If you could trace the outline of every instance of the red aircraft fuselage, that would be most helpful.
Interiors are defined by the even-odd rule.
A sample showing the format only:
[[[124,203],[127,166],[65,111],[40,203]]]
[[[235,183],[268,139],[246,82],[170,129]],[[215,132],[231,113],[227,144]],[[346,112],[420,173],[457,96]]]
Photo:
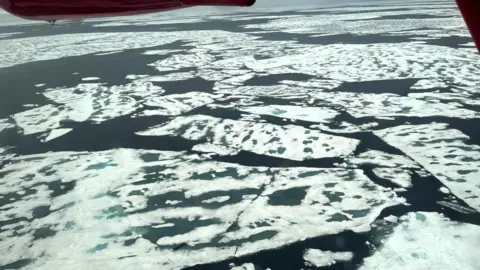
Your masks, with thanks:
[[[130,15],[159,12],[195,6],[250,6],[254,4],[256,0],[0,0],[0,7],[10,13],[18,17],[33,20],[42,20],[49,21],[78,18],[111,16]]]
[[[477,48],[480,53],[480,0],[456,0],[458,6],[465,21],[475,43]]]

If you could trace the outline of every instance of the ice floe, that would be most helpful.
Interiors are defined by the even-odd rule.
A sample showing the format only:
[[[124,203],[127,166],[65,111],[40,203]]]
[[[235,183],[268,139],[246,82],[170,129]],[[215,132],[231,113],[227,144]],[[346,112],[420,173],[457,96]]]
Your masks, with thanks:
[[[256,269],[254,264],[250,263],[246,263],[240,266],[234,266],[231,268],[229,269],[234,270],[254,270]]]
[[[142,81],[159,82],[169,82],[186,80],[190,79],[195,78],[196,74],[192,71],[190,72],[175,72],[158,76],[150,76],[148,77],[143,79]]]
[[[241,150],[237,149],[234,149],[224,145],[220,145],[209,143],[205,143],[201,144],[196,144],[192,149],[192,150],[211,154],[227,155],[231,155],[236,154]]]
[[[224,31],[169,31],[165,32],[129,32],[105,33],[66,34],[43,36],[8,39],[0,39],[0,45],[4,51],[0,58],[0,67],[6,67],[36,61],[55,59],[72,56],[124,50],[158,46],[168,44],[180,40],[190,40],[197,41],[201,44],[213,43],[216,39],[222,39],[226,46],[231,47],[236,43],[248,42],[254,39],[246,34],[238,33],[232,33]],[[15,48],[22,47],[21,52]],[[56,50],[50,50],[53,46]]]
[[[352,124],[348,122],[344,121],[340,121],[337,126],[328,126],[322,123],[311,125],[310,124],[310,128],[317,129],[324,131],[328,131],[337,133],[341,134],[342,133],[352,133],[356,132],[369,131],[375,128],[379,124],[376,122],[368,122],[363,124],[357,125],[359,124]]]
[[[157,70],[162,71],[174,71],[178,69],[191,67],[204,66],[208,63],[212,62],[215,58],[213,55],[207,54],[204,52],[198,52],[200,53],[184,54],[176,54],[164,60],[159,61],[151,64],[151,65],[156,67]]]
[[[480,106],[480,100],[476,99],[469,91],[470,91],[469,87],[462,87],[460,88],[456,88],[453,93],[429,92],[416,93],[412,93],[408,94],[408,96],[416,99],[420,99],[428,101],[430,103],[436,103],[451,104],[460,108],[461,107],[467,105]]]
[[[235,149],[241,149],[259,154],[286,158],[296,160],[341,156],[349,155],[354,150],[358,143],[357,140],[348,138],[324,134],[320,132],[293,125],[289,126],[279,126],[271,124],[257,123],[217,118],[203,115],[194,115],[196,116],[178,117],[164,125],[157,126],[138,133],[140,135],[154,136],[177,135],[192,140],[201,140]]]
[[[415,10],[427,6],[430,8],[425,11],[425,14],[434,14],[448,12],[449,14],[452,12],[452,8],[455,8],[455,4],[446,1],[440,2],[420,1],[404,0],[406,1],[399,2],[392,0],[384,0],[385,5],[365,5],[365,3],[360,2],[352,3],[348,5],[343,4],[337,5],[328,6],[327,9],[333,12],[341,12],[349,13],[347,12],[370,11],[370,12],[377,11],[388,11],[391,15],[395,15],[399,10],[394,9],[400,9],[400,13],[404,10]],[[317,12],[325,9],[316,9],[316,13]],[[310,9],[314,11],[315,9]]]
[[[422,79],[418,81],[409,89],[419,90],[423,89],[440,88],[448,87],[448,85],[446,82],[439,80]]]
[[[449,194],[450,192],[450,190],[448,188],[444,187],[440,187],[439,191],[440,191],[445,194]]]
[[[264,192],[239,216],[238,223],[239,229],[225,234],[231,240],[245,239],[259,233],[272,234],[266,239],[244,243],[238,248],[237,255],[239,256],[259,251],[265,249],[269,249],[297,241],[297,239],[305,239],[319,235],[330,234],[336,234],[347,229],[359,232],[369,231],[371,223],[385,207],[402,203],[405,201],[396,196],[393,191],[379,186],[373,183],[365,176],[361,170],[341,169],[327,169],[290,168],[272,170],[274,178],[265,188]]]
[[[106,87],[99,84],[91,83],[81,84],[75,87],[69,88],[58,88],[48,89],[42,94],[52,101],[62,105],[58,106],[50,104],[35,108],[16,114],[12,116],[15,122],[23,131],[25,135],[47,131],[60,127],[60,121],[70,120],[79,122],[90,120],[100,122],[131,113],[142,106],[142,102],[134,100],[134,97],[140,97],[145,98],[159,95],[164,92],[161,88],[153,85],[149,82],[144,82],[140,81],[125,85]],[[192,100],[189,104],[177,109],[181,111],[185,110],[189,106],[191,107],[199,101]],[[165,107],[164,111],[175,106],[173,104],[169,107]],[[175,104],[182,105],[181,101]],[[166,106],[167,102],[166,103],[159,106]]]
[[[96,77],[86,77],[81,79],[83,80],[81,81],[93,81],[100,80],[100,78]]]
[[[307,266],[323,267],[332,265],[338,262],[350,261],[353,257],[353,253],[349,252],[340,252],[324,251],[316,249],[307,249],[305,252],[303,257],[305,261]]]
[[[218,95],[214,95],[206,93],[193,91],[183,94],[175,94],[160,96],[145,99],[144,105],[152,107],[156,107],[156,109],[150,109],[142,111],[139,115],[177,115],[205,105],[214,102],[216,98],[221,97]]]
[[[356,81],[379,80],[407,78],[425,78],[442,80],[467,85],[477,83],[473,78],[476,74],[480,75],[480,64],[473,60],[476,54],[445,47],[408,43],[387,43],[383,44],[336,44],[320,46],[311,46],[304,48],[298,48],[288,55],[259,60],[245,64],[256,72],[271,74],[285,73],[285,71],[301,73],[319,76],[325,78],[351,82]]]
[[[355,164],[364,164],[375,165],[380,167],[399,168],[418,168],[418,164],[415,161],[408,157],[400,155],[391,154],[384,152],[376,150],[370,150],[360,153],[359,155],[350,157],[348,159],[348,163]]]
[[[196,18],[186,18],[176,19],[172,18],[152,17],[152,15],[147,15],[145,16],[139,16],[132,18],[121,18],[122,22],[117,22],[113,21],[96,24],[93,25],[93,27],[106,27],[129,26],[136,26],[157,25],[180,24],[189,23],[193,23],[202,22],[202,19]]]
[[[411,180],[411,176],[409,172],[401,169],[395,168],[373,168],[373,173],[377,176],[383,179],[385,179],[395,184],[400,187],[407,188],[412,186]]]
[[[14,156],[15,155],[10,153],[8,148],[0,147],[0,162],[5,161],[7,161],[14,157]]]
[[[480,147],[476,145],[472,145],[465,142],[470,137],[455,129],[450,128],[445,124],[434,123],[422,125],[403,125],[376,131],[375,134],[379,136],[389,144],[400,149],[407,155],[423,166],[428,171],[434,175],[457,196],[462,199],[473,208],[480,211],[480,185],[478,181],[480,174]]]
[[[301,120],[313,122],[329,122],[339,113],[335,110],[327,108],[315,107],[305,107],[286,105],[266,105],[264,106],[254,106],[237,108],[241,111],[257,114],[266,115],[270,115],[284,118]]]
[[[146,151],[119,149],[100,152],[61,152],[15,157],[0,170],[4,177],[0,178],[1,198],[10,198],[1,208],[0,219],[8,221],[1,226],[0,238],[2,242],[0,260],[7,264],[23,259],[34,259],[25,269],[68,267],[70,269],[82,269],[106,265],[150,269],[157,266],[163,269],[176,269],[252,253],[260,249],[270,249],[310,237],[336,233],[349,229],[360,231],[368,230],[369,225],[383,208],[404,202],[391,191],[374,184],[358,170],[338,169],[319,170],[304,168],[273,170],[263,167],[248,167],[209,161],[203,158],[181,152]],[[305,190],[292,197],[278,197],[277,193],[290,192],[294,189]],[[300,218],[289,215],[290,211],[301,213]],[[238,224],[238,229],[228,229],[234,224]]]
[[[308,97],[309,94],[313,94],[314,90],[307,88],[300,87],[296,86],[282,85],[255,86],[245,86],[233,87],[229,86],[222,89],[217,83],[214,88],[217,93],[239,95],[255,96],[274,97],[288,98],[291,97]]]
[[[422,212],[410,213],[401,218],[401,222],[387,238],[382,247],[374,253],[371,257],[367,257],[360,268],[360,270],[379,269],[384,269],[399,270],[407,268],[412,269],[459,269],[472,270],[479,269],[480,265],[480,260],[478,256],[480,253],[480,247],[478,243],[480,240],[480,228],[479,226],[452,221],[438,213]]]
[[[369,94],[342,92],[330,93],[318,93],[312,94],[312,96],[335,105],[339,105],[345,108],[345,110],[353,116],[358,118],[365,117],[417,116],[418,117],[439,116],[463,118],[473,118],[480,117],[480,113],[473,110],[467,109],[457,102],[441,103],[437,100],[416,98],[413,96],[400,96],[392,94]]]
[[[91,109],[90,106],[81,106],[87,110],[85,111],[77,110],[71,107],[58,107],[49,104],[23,112],[15,114],[12,117],[18,127],[22,129],[24,135],[34,134],[36,133],[43,132],[58,128],[60,127],[60,120],[86,121],[88,117],[88,111]]]
[[[22,34],[22,32],[13,32],[9,33],[0,33],[0,39],[3,38],[7,38],[20,34]]]
[[[8,119],[0,119],[0,132],[2,132],[4,130],[14,127],[14,125],[10,123],[9,123]]]
[[[397,223],[398,221],[398,217],[391,215],[386,217],[383,219],[391,223]]]
[[[55,129],[51,130],[49,134],[43,139],[42,140],[43,142],[47,142],[59,137],[63,136],[64,135],[73,130],[74,129],[68,128],[57,128],[59,129]]]
[[[220,196],[218,197],[217,197],[209,199],[202,201],[205,203],[214,203],[216,202],[221,203],[229,200],[230,198],[230,196]]]
[[[7,224],[3,226],[0,235],[2,241],[0,261],[7,264],[23,258],[36,259],[27,269],[33,269],[65,266],[72,270],[100,266],[100,260],[112,266],[119,264],[118,257],[133,255],[139,255],[138,259],[127,259],[122,265],[133,266],[141,261],[144,268],[162,265],[162,269],[176,269],[194,263],[209,262],[212,258],[204,257],[205,252],[215,252],[217,258],[222,257],[222,248],[206,248],[196,252],[175,252],[167,249],[163,252],[155,251],[156,244],[143,238],[135,239],[149,232],[148,226],[168,220],[179,214],[178,219],[191,217],[194,221],[202,209],[193,207],[183,213],[173,209],[159,216],[154,212],[129,216],[124,211],[134,207],[138,200],[132,191],[136,190],[134,182],[142,180],[143,174],[138,175],[141,171],[142,159],[154,154],[160,162],[185,156],[171,153],[139,153],[129,150],[121,150],[95,153],[58,153],[24,157],[16,160],[1,171],[8,174],[0,180],[3,197],[23,190],[27,193],[4,204],[0,215],[2,219],[12,221],[17,229]],[[204,221],[197,221],[198,241],[208,236],[205,230],[211,228],[211,234],[219,230],[201,224],[220,224],[215,219],[223,220],[234,219],[237,211],[233,205],[224,211],[216,211],[219,217],[208,216],[216,213],[211,211],[205,212]],[[178,240],[171,237],[165,237],[158,243],[174,243]],[[108,194],[113,191],[121,192],[120,200]],[[155,254],[165,259],[143,260]],[[128,247],[122,244],[129,239],[133,240],[134,244]],[[232,246],[224,257],[232,256],[235,250]],[[31,179],[29,181],[15,181],[16,177]],[[155,189],[153,185],[145,185],[146,190]],[[173,256],[177,257],[180,261],[170,261]],[[190,241],[195,241],[195,238],[184,236]],[[131,201],[129,208],[124,198]],[[225,230],[228,224],[224,224],[221,230]],[[14,231],[20,235],[13,235]]]
[[[321,14],[312,14],[309,16],[300,16],[292,20],[289,18],[273,18],[266,23],[250,24],[242,26],[247,29],[258,29],[291,33],[314,34],[329,34],[333,35],[344,34],[388,34],[407,30],[411,31],[417,29],[421,31],[429,28],[436,31],[434,33],[442,33],[443,31],[458,28],[462,29],[464,27],[462,19],[453,15],[450,8],[444,10],[449,13],[440,15],[450,15],[449,17],[441,18],[393,19],[395,18],[383,19],[382,16],[394,16],[418,14],[425,15],[425,14],[438,15],[439,9],[431,10],[423,8],[415,10],[391,11],[372,10],[369,12],[362,12],[338,13],[330,14],[322,12]]]

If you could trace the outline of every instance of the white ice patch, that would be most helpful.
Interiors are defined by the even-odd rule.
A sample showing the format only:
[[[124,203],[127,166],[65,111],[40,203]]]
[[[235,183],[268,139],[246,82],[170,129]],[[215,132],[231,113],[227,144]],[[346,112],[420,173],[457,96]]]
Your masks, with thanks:
[[[408,96],[413,98],[425,100],[429,102],[438,103],[446,103],[453,104],[458,107],[464,106],[461,104],[466,104],[476,106],[480,106],[480,101],[472,96],[470,92],[464,88],[457,88],[454,93],[442,93],[438,91],[433,92],[411,93]]]
[[[49,99],[57,103],[63,104],[62,107],[66,109],[65,116],[78,121],[92,120],[98,122],[109,120],[113,118],[131,113],[142,107],[142,102],[134,98],[150,98],[163,94],[163,89],[154,85],[150,82],[146,82],[140,80],[124,85],[106,87],[96,83],[84,83],[71,88],[61,88],[47,89],[43,94]]]
[[[354,139],[324,134],[320,132],[303,128],[298,126],[279,126],[271,124],[250,122],[216,118],[203,115],[197,115],[188,117],[178,117],[166,124],[154,127],[142,132],[138,132],[139,135],[154,136],[170,135],[174,134],[190,140],[206,140],[213,144],[236,149],[241,149],[263,155],[286,158],[294,160],[300,160],[329,157],[344,156],[349,155],[356,148],[358,141]]]
[[[145,55],[166,55],[166,54],[182,52],[182,50],[165,49],[163,50],[148,50],[143,53]]]
[[[105,23],[104,23],[93,25],[95,27],[114,27],[127,26],[131,25],[129,23],[121,22],[107,22]]]
[[[240,266],[235,266],[230,269],[232,270],[255,270],[255,265],[251,263],[246,263]]]
[[[159,109],[153,109],[145,110],[139,115],[178,115],[191,110],[195,108],[203,106],[210,103],[212,103],[220,96],[201,92],[189,92],[182,94],[174,94],[162,96],[155,96],[150,98],[146,98],[143,104],[152,107],[156,107]]]
[[[218,16],[219,18],[230,19],[233,21],[245,21],[263,19],[270,19],[268,20],[275,19],[284,19],[288,18],[292,19],[303,16],[304,15],[255,15],[249,15],[245,16],[241,16],[235,17],[236,16],[228,17]]]
[[[255,62],[245,64],[254,71],[267,74],[276,74],[289,72],[309,74],[325,78],[351,82],[360,81],[414,78],[429,78],[429,80],[446,81],[467,85],[478,82],[473,78],[480,77],[480,64],[475,60],[477,55],[474,53],[441,46],[434,46],[423,44],[403,43],[385,44],[336,44],[321,46],[313,46],[295,49],[289,54],[255,61]]]
[[[130,74],[126,76],[126,79],[135,80],[147,77],[149,77],[149,75],[142,75]]]
[[[338,233],[345,230],[364,231],[385,207],[405,202],[392,191],[374,184],[360,170],[336,169],[323,170],[303,168],[270,170],[265,167],[249,167],[211,161],[181,152],[142,151],[118,149],[99,152],[63,152],[16,157],[0,171],[5,176],[0,179],[1,194],[23,194],[21,198],[10,201],[0,210],[0,219],[8,222],[1,226],[0,260],[6,264],[22,259],[36,259],[24,269],[57,269],[63,267],[70,269],[89,269],[103,267],[106,261],[113,267],[149,269],[158,268],[170,270],[234,257],[238,246],[237,256],[252,253],[261,249],[272,249],[310,237]],[[298,203],[285,205],[281,200],[273,204],[274,194],[296,188],[306,189],[305,197],[282,197]],[[33,240],[36,231],[43,232],[47,228],[57,233],[45,238]],[[213,201],[225,202],[228,195],[232,203],[214,208],[201,206],[214,206]],[[143,236],[150,233],[165,232],[165,236],[152,239]],[[172,248],[183,244],[199,247],[194,249],[176,250]],[[229,231],[230,226],[238,220],[239,230]],[[128,257],[120,261],[110,258]],[[128,240],[133,244],[123,245]]]
[[[168,18],[168,20],[157,17],[155,18],[150,17],[151,16],[140,17],[136,17],[139,18],[134,20],[127,18],[122,20],[122,22],[107,22],[98,24],[94,24],[93,27],[104,27],[127,26],[137,26],[158,25],[181,24],[202,22],[202,20],[197,18],[188,19],[186,18],[182,19],[178,19]]]
[[[0,39],[3,38],[9,38],[16,35],[21,34],[23,33],[21,32],[12,32],[10,33],[0,33]]]
[[[278,117],[307,121],[314,122],[320,122],[327,123],[335,117],[339,113],[333,109],[318,107],[305,107],[286,105],[267,105],[265,106],[259,106],[243,107],[238,109],[241,111],[263,115],[270,115]]]
[[[175,205],[180,203],[183,201],[175,200],[167,200],[166,199],[165,204],[170,205]]]
[[[415,125],[403,125],[373,132],[391,145],[401,150],[420,164],[428,171],[434,175],[457,196],[464,200],[468,204],[475,209],[480,210],[480,184],[478,180],[480,177],[480,147],[476,145],[466,144],[464,141],[470,138],[458,130],[448,128],[446,124],[435,124]]]
[[[353,257],[353,252],[340,252],[324,251],[316,249],[307,249],[304,254],[303,257],[307,266],[323,267],[332,265],[338,262],[350,261]]]
[[[187,40],[196,41],[205,44],[214,43],[221,39],[227,48],[231,48],[240,44],[245,44],[255,39],[247,34],[222,31],[210,31],[212,30],[200,31],[177,31],[155,32],[124,32],[72,34],[65,34],[0,40],[0,47],[4,49],[0,57],[0,67],[6,67],[34,61],[38,61],[105,52],[117,51],[147,47],[153,47],[168,44],[180,40]],[[239,49],[235,54],[239,55],[253,49],[252,48]],[[169,63],[183,65],[179,62],[173,61]],[[174,65],[172,69],[178,69]],[[21,51],[17,50],[21,46]],[[265,44],[268,42],[261,42]]]
[[[398,221],[398,217],[391,215],[386,217],[383,219],[391,223],[397,223]]]
[[[216,197],[202,201],[205,203],[221,203],[229,200],[230,198],[230,196],[218,196],[220,197]]]
[[[339,127],[330,127],[322,123],[311,125],[310,128],[314,129],[318,129],[324,131],[328,131],[338,133],[352,133],[366,131],[370,131],[377,126],[378,126],[378,122],[369,122],[359,125],[352,124],[344,121],[343,121],[337,126]]]
[[[431,11],[425,8],[419,8],[402,11],[375,11],[356,13],[358,12],[327,14],[323,9],[321,14],[313,14],[309,16],[304,16],[298,17],[293,20],[289,18],[281,18],[269,20],[267,23],[245,25],[244,28],[250,29],[250,28],[284,32],[289,33],[316,34],[328,34],[332,35],[345,34],[387,34],[409,30],[430,28],[433,33],[440,34],[453,29],[464,29],[461,18],[454,16],[448,18],[402,19],[382,19],[381,16],[424,14],[434,13],[440,11],[435,9]],[[451,11],[451,8],[444,10]],[[451,12],[447,15],[453,15]]]
[[[412,183],[411,176],[409,172],[402,169],[396,168],[373,168],[373,173],[377,176],[383,179],[385,179],[395,184],[400,187],[407,188],[411,187]]]
[[[100,78],[96,77],[86,77],[81,79],[83,80],[81,81],[93,81],[100,80]]]
[[[318,91],[319,90],[330,90],[339,87],[342,83],[342,81],[338,80],[331,80],[333,79],[325,80],[315,79],[312,79],[304,81],[299,81],[283,80],[279,82],[279,84],[290,85],[296,87],[300,86],[301,87],[312,88]]]
[[[415,95],[410,96],[400,96],[392,94],[371,94],[342,92],[323,92],[311,94],[312,96],[331,104],[342,106],[349,113],[356,118],[367,117],[383,117],[406,116],[426,117],[433,116],[439,116],[463,118],[473,118],[480,117],[480,113],[475,111],[463,108],[461,104],[454,102],[446,103],[442,103],[437,100],[431,99],[424,99],[415,97]]]
[[[440,187],[439,191],[445,194],[450,194],[450,190],[448,188],[444,187]]]
[[[15,114],[12,116],[17,126],[23,130],[23,134],[27,135],[52,130],[60,127],[60,121],[64,120],[85,121],[88,117],[88,110],[91,108],[86,107],[86,111],[78,111],[73,107],[64,106],[56,107],[50,104],[39,107],[23,112]]]
[[[258,105],[264,104],[263,102],[255,100],[255,97],[242,95],[223,95],[225,96],[217,100],[222,101],[221,104],[210,104],[209,107],[212,108],[224,108],[235,109],[239,107]],[[248,116],[246,115],[252,116],[258,118],[260,118],[260,116],[247,113],[243,113],[242,116]]]
[[[227,239],[246,239],[255,234],[276,232],[271,237],[253,242],[247,242],[238,247],[237,257],[257,252],[261,250],[275,248],[301,240],[322,235],[331,235],[339,233],[345,230],[352,230],[358,232],[364,232],[370,230],[370,225],[385,207],[405,202],[405,200],[396,196],[392,190],[377,185],[364,175],[362,170],[336,169],[283,168],[272,170],[274,178],[270,184],[266,185],[264,192],[241,214],[238,220],[239,230],[226,233]],[[299,189],[305,191],[305,195],[292,197],[289,193]],[[284,195],[277,194],[283,192],[287,193]]]
[[[8,121],[8,119],[0,119],[0,132],[2,132],[4,130],[14,127],[14,125],[10,124]]]
[[[14,222],[1,226],[0,239],[0,260],[4,265],[26,258],[36,259],[24,269],[56,269],[64,267],[70,269],[101,268],[107,261],[109,266],[146,269],[158,268],[171,270],[233,257],[235,251],[235,244],[220,248],[210,243],[212,239],[223,234],[236,219],[239,213],[250,204],[251,199],[246,199],[215,209],[202,208],[197,199],[185,204],[182,193],[188,198],[215,194],[220,191],[233,194],[240,192],[258,194],[262,185],[271,180],[271,176],[265,173],[266,168],[256,168],[206,161],[195,155],[178,152],[139,151],[120,149],[111,151],[70,153],[66,152],[32,155],[13,159],[0,170],[3,176],[0,180],[0,194],[24,194],[21,198],[12,200],[1,208],[0,219]],[[152,230],[153,225],[170,235],[151,242],[140,237]],[[168,245],[176,246],[184,243],[191,245],[201,244],[208,246],[194,251],[173,251]],[[35,240],[33,236],[37,229],[48,228],[57,233],[46,238]],[[150,196],[164,196],[155,200],[160,204],[147,207],[146,202]],[[111,258],[135,255],[120,262]],[[189,232],[184,230],[185,223],[194,228]],[[127,240],[134,240],[132,245],[127,246],[122,243]],[[166,249],[157,249],[157,244],[166,245]],[[181,194],[176,198],[169,196],[172,192]],[[62,194],[66,184],[72,188]],[[208,179],[212,172],[218,175],[213,179]],[[22,218],[32,219],[33,215],[36,219],[23,222]],[[224,198],[213,198],[217,201],[224,201]],[[29,179],[24,182],[17,179]],[[60,193],[52,196],[52,192]]]
[[[451,209],[460,213],[467,214],[477,214],[479,213],[475,210],[469,207],[466,207],[461,205],[457,202],[453,201],[449,201],[441,200],[436,202],[438,203],[437,204],[443,207],[446,207]]]
[[[370,151],[363,152],[357,156],[353,156],[348,158],[348,163],[353,164],[369,164],[376,165],[381,167],[400,168],[418,168],[418,164],[415,161],[408,157],[399,155],[391,154],[384,152],[376,150],[368,150]]]
[[[214,61],[215,57],[213,55],[207,54],[204,52],[198,52],[200,53],[188,54],[175,54],[166,59],[155,62],[149,65],[156,67],[157,70],[162,71],[175,71],[182,68],[199,67],[204,66],[209,63]]]
[[[216,83],[214,89],[217,93],[237,95],[250,96],[272,97],[287,98],[307,98],[309,94],[315,93],[315,90],[310,88],[305,87],[301,87],[297,85],[284,85],[284,84],[261,86],[229,86]]]
[[[143,79],[144,81],[159,82],[164,82],[181,81],[191,79],[195,77],[196,76],[195,72],[191,71],[192,72],[174,72],[159,76],[151,76]],[[191,89],[194,90],[196,89]]]
[[[8,148],[0,147],[0,162],[3,161],[7,161],[13,158],[14,156],[14,154],[9,153]],[[1,206],[0,208],[1,210]]]
[[[475,43],[473,42],[468,42],[464,44],[461,44],[461,46],[471,47],[475,47]]]
[[[423,79],[418,81],[409,89],[416,90],[428,89],[437,88],[443,88],[448,86],[448,84],[441,80],[437,80]]]
[[[111,51],[103,53],[102,53],[95,54],[99,56],[108,55],[114,54],[122,52],[121,50],[117,50],[115,51]]]
[[[480,240],[480,226],[452,221],[440,214],[433,212],[418,212],[416,213],[411,213],[401,218],[402,222],[395,228],[393,232],[386,240],[382,247],[374,253],[371,257],[367,257],[360,268],[360,270],[386,269],[392,270],[415,269],[452,269],[473,270],[480,269],[480,247],[478,244]]]
[[[341,13],[344,12],[358,12],[359,10],[363,11],[378,12],[378,11],[387,12],[388,15],[397,15],[398,13],[405,14],[405,11],[393,10],[390,9],[397,9],[397,8],[410,10],[414,10],[418,8],[423,8],[426,6],[431,7],[431,9],[427,9],[424,14],[440,15],[443,14],[452,14],[452,8],[455,8],[455,4],[446,1],[435,4],[435,3],[428,1],[417,1],[407,0],[400,2],[392,0],[392,1],[387,0],[383,1],[387,5],[378,6],[376,5],[372,6],[368,6],[361,2],[345,5],[341,3],[338,6],[334,5],[328,8],[328,10]],[[302,12],[317,12],[325,10],[322,8],[320,9],[313,9],[305,10]]]
[[[246,67],[244,67],[247,63],[251,63],[256,61],[252,53],[248,54],[235,54],[231,51],[229,52],[227,54],[223,59],[216,60],[210,63],[211,67],[217,69],[224,69],[223,71],[228,74],[237,75],[245,74],[243,73],[237,73]],[[217,47],[211,47],[212,50],[217,51],[224,49],[230,49],[227,47],[223,47],[227,45],[227,44]],[[260,45],[262,42],[256,41],[252,45]],[[251,72],[248,68],[246,71]],[[270,53],[272,53],[271,51],[267,50]],[[284,42],[283,45],[287,45]],[[272,48],[274,50],[278,48]],[[275,51],[273,52],[275,55]],[[259,49],[261,48],[256,48]]]
[[[237,149],[231,148],[231,147],[214,144],[209,143],[206,143],[202,144],[198,144],[193,147],[192,150],[206,153],[222,155],[233,155],[238,153],[240,151]]]
[[[74,129],[68,128],[58,128],[60,129],[55,129],[51,130],[49,134],[43,139],[42,138],[42,142],[47,142],[62,136],[73,130]]]

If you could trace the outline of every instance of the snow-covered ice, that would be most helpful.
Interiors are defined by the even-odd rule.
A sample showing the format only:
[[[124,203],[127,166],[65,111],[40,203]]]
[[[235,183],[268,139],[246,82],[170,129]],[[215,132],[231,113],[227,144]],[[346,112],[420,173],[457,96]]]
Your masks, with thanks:
[[[408,268],[411,269],[457,269],[474,270],[480,268],[480,259],[477,254],[480,254],[480,247],[478,244],[480,240],[480,229],[477,225],[468,224],[452,221],[438,213],[426,212],[418,212],[414,213],[408,213],[394,230],[391,236],[389,235],[382,247],[371,256],[366,258],[360,270],[386,269],[397,270]]]
[[[304,259],[307,265],[312,265],[316,267],[323,267],[332,265],[337,262],[350,261],[353,257],[353,253],[349,252],[338,252],[324,251],[316,249],[307,249],[304,255]]]
[[[295,160],[341,156],[350,154],[355,148],[358,143],[357,140],[336,136],[324,134],[320,132],[293,125],[289,126],[278,126],[270,124],[257,123],[217,118],[203,115],[197,115],[186,117],[178,117],[164,125],[152,127],[147,130],[137,133],[140,135],[157,136],[174,134],[192,140],[205,140],[214,144],[219,145],[228,146],[228,148],[241,149],[264,155],[287,158]],[[298,150],[303,148],[303,152]]]
[[[422,125],[401,125],[374,132],[392,146],[397,147],[420,164],[428,171],[434,175],[457,196],[464,200],[473,208],[480,210],[480,183],[477,181],[480,176],[480,146],[474,145],[468,145],[465,141],[470,138],[458,130],[450,128],[445,124],[434,123]]]

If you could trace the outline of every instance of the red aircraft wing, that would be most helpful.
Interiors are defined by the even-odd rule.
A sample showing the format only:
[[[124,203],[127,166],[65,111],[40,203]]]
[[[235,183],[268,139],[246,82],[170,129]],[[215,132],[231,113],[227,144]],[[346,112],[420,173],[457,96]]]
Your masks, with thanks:
[[[456,0],[458,6],[465,21],[478,50],[480,51],[480,0]]]
[[[250,6],[254,4],[256,0],[0,0],[0,7],[13,15],[27,19],[51,21],[63,19],[71,19],[75,18],[128,15],[157,12],[165,11],[194,6]]]

